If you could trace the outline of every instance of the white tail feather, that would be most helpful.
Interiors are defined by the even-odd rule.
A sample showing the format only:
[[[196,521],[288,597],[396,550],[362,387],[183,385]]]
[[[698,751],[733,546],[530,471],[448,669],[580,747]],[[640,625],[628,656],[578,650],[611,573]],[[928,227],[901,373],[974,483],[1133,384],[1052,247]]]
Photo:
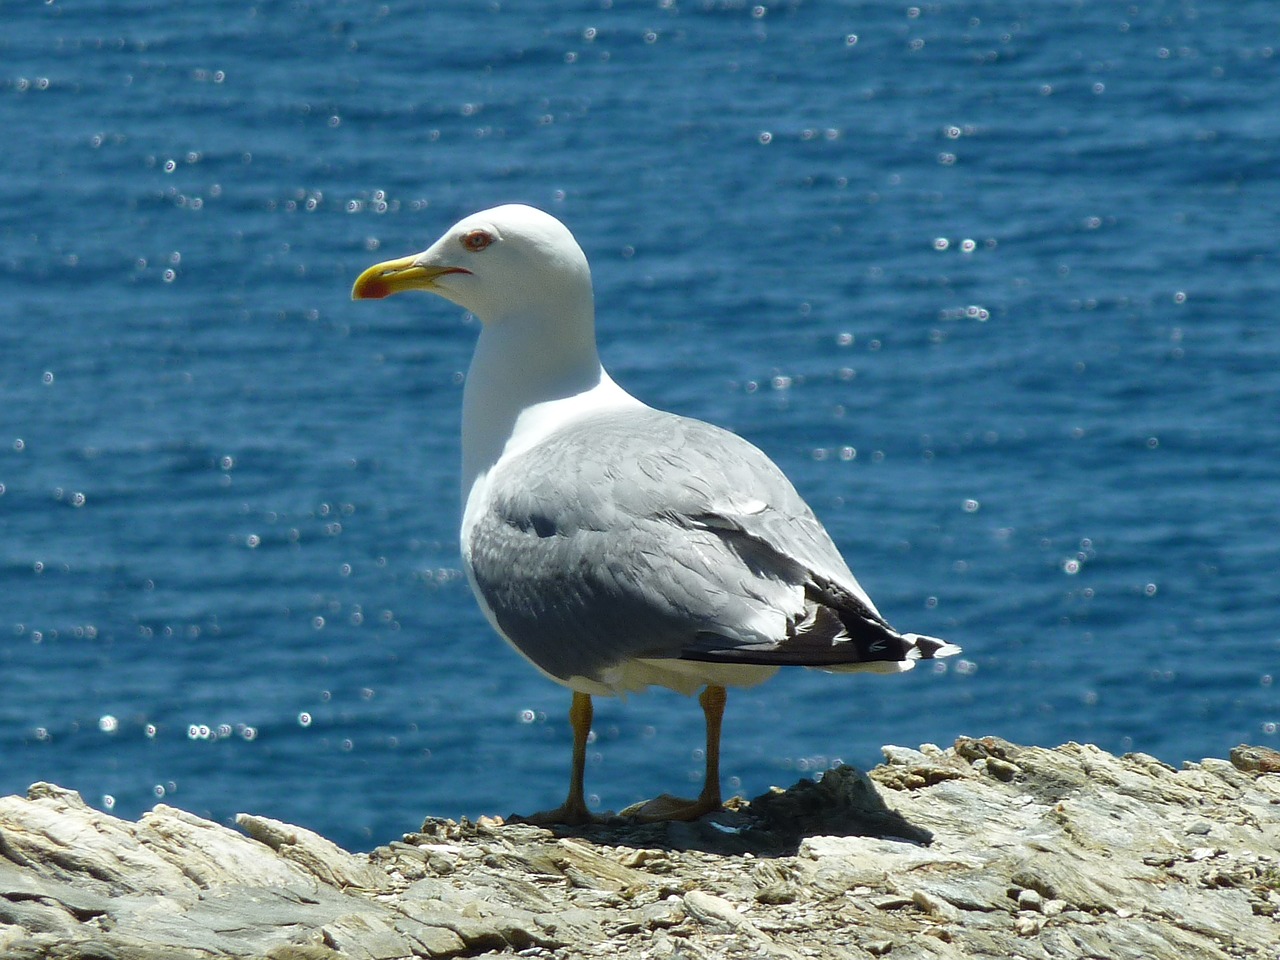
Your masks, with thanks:
[[[962,648],[938,638],[909,633],[901,636],[911,644],[911,649],[908,653],[908,657],[915,659],[932,659],[956,655],[962,652]]]

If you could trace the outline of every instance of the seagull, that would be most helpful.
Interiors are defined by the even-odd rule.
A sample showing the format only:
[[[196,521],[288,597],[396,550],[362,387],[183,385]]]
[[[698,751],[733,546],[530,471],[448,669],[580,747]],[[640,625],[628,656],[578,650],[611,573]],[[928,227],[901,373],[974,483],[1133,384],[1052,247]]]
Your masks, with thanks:
[[[957,655],[960,647],[933,637],[897,631],[882,617],[824,528],[780,469],[760,449],[723,428],[649,407],[619,386],[601,365],[596,342],[592,281],[587,258],[569,230],[557,218],[530,206],[512,203],[464,217],[424,252],[370,266],[353,284],[352,299],[367,301],[417,289],[437,294],[471,313],[482,325],[465,384],[462,414],[462,562],[477,602],[495,631],[548,678],[571,689],[572,767],[568,797],[559,808],[521,818],[525,822],[579,824],[593,821],[584,794],[585,753],[593,715],[592,697],[663,687],[698,697],[706,722],[705,781],[699,797],[691,800],[665,795],[628,809],[641,821],[692,820],[722,808],[718,755],[728,687],[751,687],[772,677],[784,665],[834,672],[903,673],[919,660]]]

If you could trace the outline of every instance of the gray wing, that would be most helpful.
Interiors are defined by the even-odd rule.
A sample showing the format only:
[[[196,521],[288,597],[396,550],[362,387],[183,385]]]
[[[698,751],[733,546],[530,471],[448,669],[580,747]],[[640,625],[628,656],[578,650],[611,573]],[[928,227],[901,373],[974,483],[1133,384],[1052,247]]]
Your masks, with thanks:
[[[881,617],[854,578],[826,532],[780,470],[760,450],[731,433],[708,424],[653,410],[605,414],[581,420],[498,468],[492,478],[491,501],[470,532],[469,559],[476,586],[506,636],[541,669],[558,678],[597,677],[608,668],[636,657],[833,667],[877,660],[897,661],[932,654],[897,633]]]

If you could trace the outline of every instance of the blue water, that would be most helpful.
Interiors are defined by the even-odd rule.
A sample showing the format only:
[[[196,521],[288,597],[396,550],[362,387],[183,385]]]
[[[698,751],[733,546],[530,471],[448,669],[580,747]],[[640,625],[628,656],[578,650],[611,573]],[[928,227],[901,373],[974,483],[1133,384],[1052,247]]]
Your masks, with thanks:
[[[458,406],[476,324],[434,297],[350,303],[350,281],[369,263],[423,248],[461,215],[503,201],[533,202],[565,219],[593,260],[604,359],[620,382],[650,403],[732,427],[771,453],[810,501],[892,622],[963,644],[963,659],[894,679],[793,672],[730,699],[724,742],[726,788],[749,796],[835,762],[875,764],[879,747],[989,734],[1047,746],[1074,738],[1178,761],[1222,754],[1239,741],[1279,746],[1280,396],[1280,163],[1280,78],[1272,3],[845,3],[631,2],[190,4],[56,1],[6,5],[0,71],[0,793],[51,779],[131,818],[160,800],[221,820],[245,810],[302,823],[357,849],[398,837],[424,817],[532,811],[562,800],[568,765],[567,695],[506,650],[476,612],[456,555]],[[601,809],[690,785],[700,774],[701,716],[694,702],[658,692],[598,705],[587,787]]]

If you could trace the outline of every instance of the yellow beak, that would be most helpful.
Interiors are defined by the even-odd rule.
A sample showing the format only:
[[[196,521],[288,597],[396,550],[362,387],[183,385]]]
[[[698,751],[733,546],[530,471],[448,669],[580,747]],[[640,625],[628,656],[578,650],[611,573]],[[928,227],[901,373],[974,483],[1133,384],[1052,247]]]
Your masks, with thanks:
[[[416,255],[376,264],[363,271],[354,283],[351,294],[353,300],[379,299],[408,290],[434,290],[437,278],[449,274],[466,274],[471,272],[459,267],[443,267],[429,266],[418,263]]]

